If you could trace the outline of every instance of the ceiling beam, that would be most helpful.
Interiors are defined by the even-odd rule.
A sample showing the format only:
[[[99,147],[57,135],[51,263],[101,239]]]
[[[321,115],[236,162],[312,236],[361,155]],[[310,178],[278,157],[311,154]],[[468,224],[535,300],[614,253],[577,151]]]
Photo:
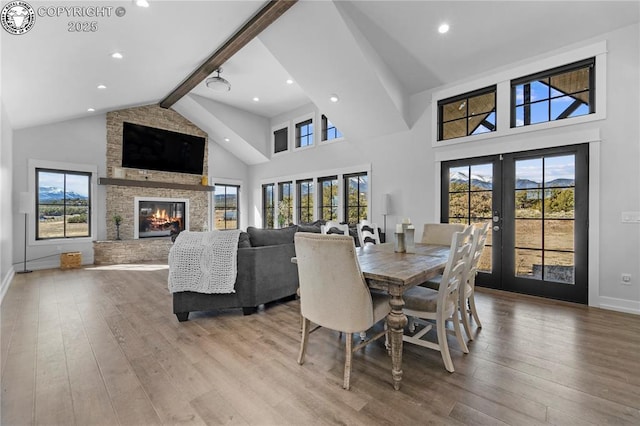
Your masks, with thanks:
[[[228,40],[201,65],[193,72],[168,95],[158,104],[163,108],[169,108],[194,88],[202,81],[224,64],[230,58],[295,4],[298,0],[271,0]]]

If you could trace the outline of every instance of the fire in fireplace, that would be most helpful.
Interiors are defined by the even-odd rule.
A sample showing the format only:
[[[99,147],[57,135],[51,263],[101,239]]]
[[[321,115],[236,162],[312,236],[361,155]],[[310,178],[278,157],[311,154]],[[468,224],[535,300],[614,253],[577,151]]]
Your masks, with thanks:
[[[161,237],[176,234],[186,229],[186,224],[187,200],[145,200],[136,200],[137,208],[138,228],[138,238]]]

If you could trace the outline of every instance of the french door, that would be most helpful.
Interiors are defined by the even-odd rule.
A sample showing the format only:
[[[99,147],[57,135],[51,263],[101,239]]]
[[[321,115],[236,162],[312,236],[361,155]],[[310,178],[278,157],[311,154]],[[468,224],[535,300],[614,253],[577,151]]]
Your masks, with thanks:
[[[588,144],[451,161],[442,163],[442,183],[441,222],[476,224],[491,222],[491,231],[480,262],[480,272],[476,281],[478,285],[586,304],[588,300]]]

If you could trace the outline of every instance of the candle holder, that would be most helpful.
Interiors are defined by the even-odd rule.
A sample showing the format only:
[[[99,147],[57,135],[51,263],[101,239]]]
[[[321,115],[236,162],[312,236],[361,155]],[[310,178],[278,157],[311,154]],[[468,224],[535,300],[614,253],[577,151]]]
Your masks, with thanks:
[[[395,234],[394,251],[400,253],[402,253],[406,251],[405,242],[405,234],[400,232],[396,232]]]
[[[416,252],[415,247],[415,242],[414,238],[415,234],[415,229],[413,226],[409,226],[405,231],[404,235],[405,249],[406,253],[414,253]]]

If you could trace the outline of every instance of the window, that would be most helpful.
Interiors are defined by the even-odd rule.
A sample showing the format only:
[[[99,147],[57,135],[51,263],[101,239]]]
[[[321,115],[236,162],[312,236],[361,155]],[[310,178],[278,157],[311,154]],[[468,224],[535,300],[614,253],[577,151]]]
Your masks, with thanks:
[[[288,127],[285,127],[278,130],[274,131],[274,153],[278,153],[283,152],[288,150]]]
[[[214,192],[214,229],[238,229],[239,219],[238,199],[240,186],[236,185],[217,184],[216,182]]]
[[[296,148],[305,147],[313,145],[313,127],[312,118],[307,120],[303,121],[296,124]]]
[[[329,121],[327,117],[324,114],[321,116],[322,120],[322,141],[327,141],[337,139],[343,137],[342,133]]]
[[[595,57],[587,60],[517,79],[511,82],[511,127],[518,127],[595,113],[594,93],[595,74],[594,69]]]
[[[280,227],[288,226],[293,223],[293,183],[289,181],[290,182],[282,182],[278,183],[279,194],[278,201],[278,223]]]
[[[275,201],[274,192],[275,184],[271,183],[267,184],[262,184],[262,198],[263,228],[274,228],[275,206]]]
[[[313,221],[314,203],[314,186],[313,179],[297,180],[297,195],[298,201],[297,205],[298,215],[298,223],[308,223]]]
[[[356,224],[363,220],[367,219],[368,203],[368,174],[365,172],[347,175],[344,175],[345,210],[345,220],[350,224]]]
[[[484,133],[496,131],[496,86],[491,86],[480,90],[439,101],[438,104],[438,111],[439,117],[438,121],[439,127],[438,140],[446,140]]]
[[[338,202],[338,176],[330,176],[317,179],[320,190],[319,195],[319,218],[327,221],[332,220],[337,220]]]
[[[88,172],[81,172],[36,168],[36,184],[37,192],[36,209],[37,213],[36,230],[36,240],[41,240],[59,238],[91,237],[91,180],[92,174]]]

